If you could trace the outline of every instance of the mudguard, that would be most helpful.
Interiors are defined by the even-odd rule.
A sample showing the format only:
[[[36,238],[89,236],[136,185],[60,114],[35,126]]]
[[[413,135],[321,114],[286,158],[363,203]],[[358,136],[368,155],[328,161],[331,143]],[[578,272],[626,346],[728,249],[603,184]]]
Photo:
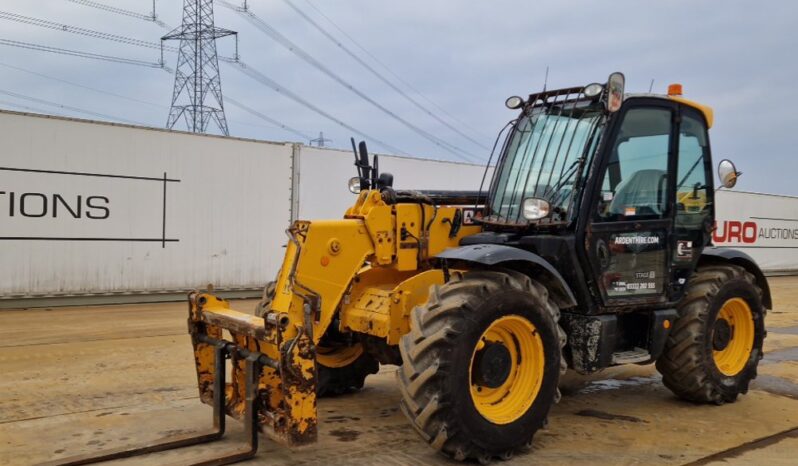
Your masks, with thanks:
[[[560,308],[568,308],[577,306],[575,297],[570,287],[558,271],[547,261],[539,255],[520,248],[498,244],[475,244],[454,248],[450,248],[435,256],[439,259],[452,260],[476,263],[489,266],[504,265],[510,268],[514,265],[519,263],[529,265],[540,274],[531,277],[545,282]]]
[[[766,309],[772,309],[772,300],[769,285],[764,274],[756,263],[754,259],[744,252],[737,249],[724,247],[706,247],[703,251],[699,262],[716,261],[725,261],[742,267],[755,276],[757,284],[763,291],[763,304]]]

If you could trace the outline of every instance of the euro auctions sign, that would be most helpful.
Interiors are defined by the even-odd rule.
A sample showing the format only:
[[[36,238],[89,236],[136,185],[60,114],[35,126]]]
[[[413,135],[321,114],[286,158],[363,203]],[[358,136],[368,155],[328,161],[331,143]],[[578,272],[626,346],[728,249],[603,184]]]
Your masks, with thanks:
[[[716,220],[712,236],[712,240],[716,247],[741,249],[755,259],[762,269],[770,272],[793,271],[798,272],[798,197],[721,190],[716,193]]]
[[[713,242],[716,244],[728,243],[763,244],[767,243],[771,245],[782,240],[789,242],[798,242],[798,229],[793,225],[789,225],[785,223],[773,226],[773,223],[777,223],[784,222],[784,219],[758,219],[758,221],[752,221],[726,220],[719,222],[715,221],[715,227],[713,233]],[[798,243],[795,243],[791,245],[798,248]],[[790,247],[790,244],[785,244],[786,247]],[[762,224],[767,222],[767,226]]]

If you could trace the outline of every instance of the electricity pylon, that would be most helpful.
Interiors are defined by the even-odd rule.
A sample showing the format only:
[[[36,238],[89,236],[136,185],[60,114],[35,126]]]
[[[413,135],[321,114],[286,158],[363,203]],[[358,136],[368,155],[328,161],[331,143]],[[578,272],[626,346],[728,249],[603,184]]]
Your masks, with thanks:
[[[212,119],[224,135],[229,135],[224,110],[216,44],[216,39],[235,34],[237,42],[237,32],[214,26],[213,0],[184,0],[182,24],[161,38],[162,41],[171,40],[180,40],[179,52],[176,69],[172,101],[166,126],[171,129],[182,118],[191,132],[205,133]]]

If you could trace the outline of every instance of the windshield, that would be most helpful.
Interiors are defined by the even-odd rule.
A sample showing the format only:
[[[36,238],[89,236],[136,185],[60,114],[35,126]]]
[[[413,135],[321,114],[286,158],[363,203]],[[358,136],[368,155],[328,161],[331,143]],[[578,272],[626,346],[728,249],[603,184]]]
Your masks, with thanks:
[[[593,154],[598,140],[598,129],[602,122],[603,106],[599,103],[591,101],[566,100],[560,103],[555,102],[528,109],[518,121],[508,138],[498,172],[494,179],[489,214],[484,221],[508,224],[528,224],[521,214],[521,204],[524,198],[535,197],[550,201],[552,217],[549,221],[569,220],[569,211],[575,192],[574,187],[580,177],[585,158]]]

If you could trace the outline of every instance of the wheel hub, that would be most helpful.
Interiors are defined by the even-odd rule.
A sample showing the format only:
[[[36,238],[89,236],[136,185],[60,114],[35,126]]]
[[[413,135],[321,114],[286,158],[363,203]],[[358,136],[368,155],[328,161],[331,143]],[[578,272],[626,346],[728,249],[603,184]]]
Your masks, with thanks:
[[[475,354],[473,371],[474,377],[474,382],[478,385],[490,388],[496,388],[501,386],[507,379],[510,374],[512,362],[511,355],[509,351],[503,344],[494,342],[487,342],[484,347]]]
[[[722,351],[727,348],[732,338],[732,328],[725,319],[720,318],[716,320],[714,325],[712,342],[714,351]]]
[[[753,312],[747,302],[739,297],[728,299],[722,306],[712,327],[713,358],[717,368],[723,375],[732,377],[738,375],[746,366],[750,360],[754,346],[756,330]]]

